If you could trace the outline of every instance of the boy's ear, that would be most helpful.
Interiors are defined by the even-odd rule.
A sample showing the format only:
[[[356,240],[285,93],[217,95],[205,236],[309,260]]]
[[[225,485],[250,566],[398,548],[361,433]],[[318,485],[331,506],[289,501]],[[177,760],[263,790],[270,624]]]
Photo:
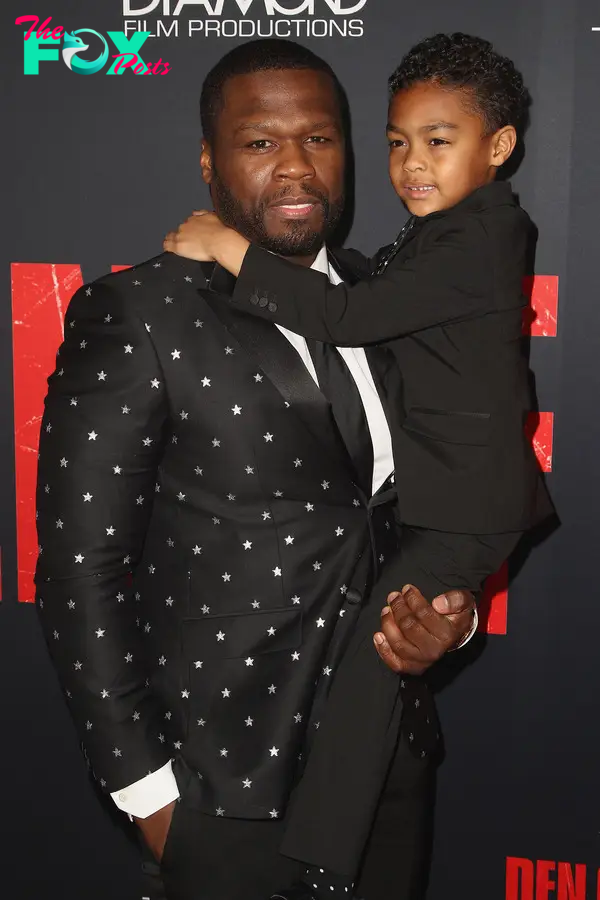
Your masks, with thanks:
[[[500,167],[508,160],[515,148],[517,141],[517,136],[515,128],[511,125],[507,125],[498,130],[493,137],[491,151],[491,165],[495,167]]]
[[[206,184],[211,184],[213,176],[213,172],[212,151],[206,139],[203,139],[201,145],[201,150],[200,163],[203,179]]]

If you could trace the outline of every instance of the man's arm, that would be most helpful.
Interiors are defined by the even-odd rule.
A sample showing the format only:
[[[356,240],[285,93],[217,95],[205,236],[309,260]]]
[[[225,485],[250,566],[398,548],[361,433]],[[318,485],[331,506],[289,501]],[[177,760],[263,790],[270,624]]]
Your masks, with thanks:
[[[154,497],[157,470],[168,413],[163,376],[145,325],[115,290],[100,283],[79,290],[72,300],[65,320],[65,338],[57,359],[57,369],[50,379],[41,432],[38,480],[38,529],[40,553],[36,576],[37,604],[49,649],[82,742],[96,777],[108,792],[121,791],[170,761],[161,731],[163,713],[147,684],[142,651],[144,617],[131,588],[131,572],[140,556]]]

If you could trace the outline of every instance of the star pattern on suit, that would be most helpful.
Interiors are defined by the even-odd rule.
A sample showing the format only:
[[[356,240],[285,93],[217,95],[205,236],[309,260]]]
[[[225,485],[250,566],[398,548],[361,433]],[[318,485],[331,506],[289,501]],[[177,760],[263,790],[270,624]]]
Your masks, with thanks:
[[[179,756],[198,781],[198,805],[209,814],[277,818],[284,809],[313,721],[315,695],[326,690],[357,607],[346,600],[361,559],[371,560],[358,579],[360,591],[373,578],[378,559],[393,550],[395,537],[386,504],[368,511],[368,501],[355,486],[349,462],[327,438],[328,406],[307,374],[304,381],[294,351],[272,326],[254,322],[249,339],[243,313],[225,322],[200,265],[166,255],[83,287],[73,297],[65,321],[65,336],[49,386],[41,432],[37,511],[40,552],[37,574],[37,603],[49,648],[94,775],[108,792],[120,789]],[[284,384],[268,366],[276,358],[288,365]]]

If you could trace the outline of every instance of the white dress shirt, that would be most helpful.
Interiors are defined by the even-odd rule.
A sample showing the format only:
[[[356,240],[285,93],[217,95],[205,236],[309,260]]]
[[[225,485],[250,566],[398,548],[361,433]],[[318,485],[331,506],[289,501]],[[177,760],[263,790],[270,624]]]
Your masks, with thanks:
[[[373,495],[393,471],[393,458],[390,432],[381,401],[363,348],[338,348],[354,380],[362,399],[372,442],[374,459],[372,489]],[[117,806],[132,817],[145,818],[180,797],[170,761],[161,768],[131,785],[111,794]],[[305,338],[277,325],[280,330],[296,350],[317,385],[318,381],[316,372]],[[328,275],[331,282],[336,285],[342,280],[329,263],[324,245],[310,268]],[[474,633],[474,629],[463,643]]]

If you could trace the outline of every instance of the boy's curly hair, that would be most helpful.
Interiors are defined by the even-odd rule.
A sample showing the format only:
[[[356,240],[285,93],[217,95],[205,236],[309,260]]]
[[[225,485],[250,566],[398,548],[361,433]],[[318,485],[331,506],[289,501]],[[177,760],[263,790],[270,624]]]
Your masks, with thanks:
[[[531,97],[524,84],[522,76],[510,59],[497,53],[488,40],[460,33],[437,34],[418,43],[405,56],[388,81],[390,99],[398,92],[417,83],[430,82],[471,93],[473,105],[484,121],[486,133],[491,133],[506,125],[513,125],[520,137],[527,126]]]

